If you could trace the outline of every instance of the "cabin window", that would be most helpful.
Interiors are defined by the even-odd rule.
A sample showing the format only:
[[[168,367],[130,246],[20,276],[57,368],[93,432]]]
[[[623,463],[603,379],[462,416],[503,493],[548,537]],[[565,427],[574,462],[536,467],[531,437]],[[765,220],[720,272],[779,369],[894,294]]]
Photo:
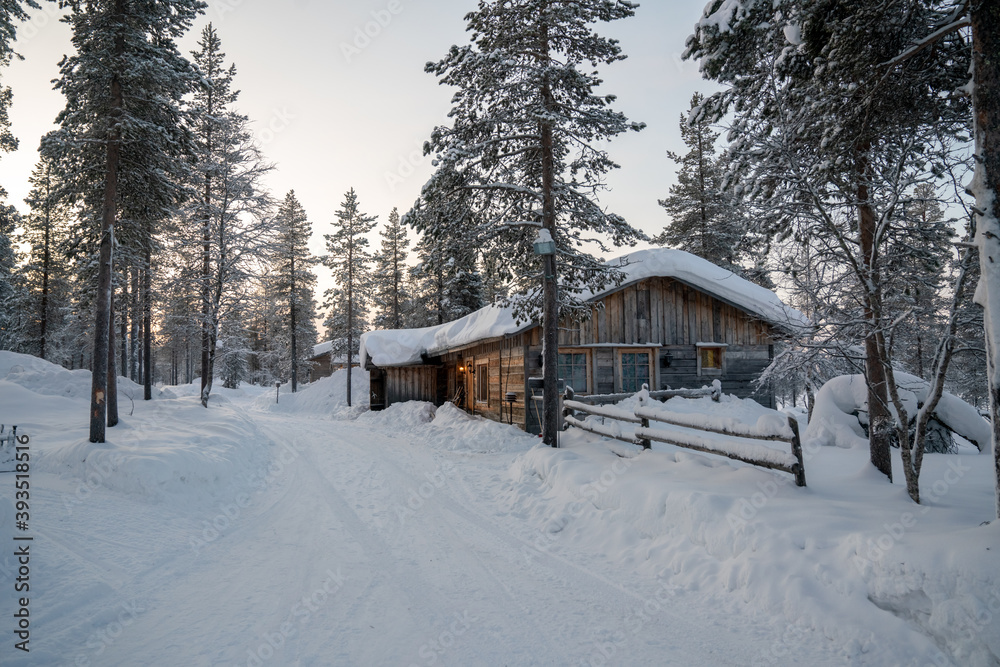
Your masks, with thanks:
[[[483,403],[488,404],[489,398],[489,372],[488,363],[476,364],[475,373],[475,399],[477,403]]]
[[[725,345],[714,344],[698,343],[698,375],[722,375],[724,368]]]
[[[620,353],[621,376],[621,391],[627,393],[637,392],[642,389],[643,384],[651,385],[651,367],[650,363],[651,355],[647,350],[643,352],[624,352]]]
[[[575,393],[584,394],[589,393],[588,384],[588,356],[586,352],[559,352],[558,359],[559,377],[565,381],[565,385],[573,388]]]

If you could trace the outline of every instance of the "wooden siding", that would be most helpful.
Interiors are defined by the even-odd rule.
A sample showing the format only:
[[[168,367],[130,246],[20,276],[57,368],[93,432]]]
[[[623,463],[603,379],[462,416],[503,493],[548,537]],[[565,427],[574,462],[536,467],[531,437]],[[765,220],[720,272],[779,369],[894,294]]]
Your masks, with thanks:
[[[714,342],[745,346],[766,345],[772,343],[769,325],[739,309],[672,279],[652,278],[626,287],[603,297],[594,307],[589,319],[579,322],[562,324],[559,333],[559,347],[613,344],[693,345],[698,342]]]
[[[720,378],[724,391],[773,407],[773,396],[769,390],[758,391],[752,384],[773,357],[771,326],[742,310],[671,278],[651,278],[625,287],[601,298],[593,307],[589,320],[560,324],[559,339],[560,351],[586,351],[589,363],[589,385],[586,393],[609,394],[621,390],[619,355],[624,350],[652,352],[651,384],[657,389],[698,388]],[[531,432],[537,432],[538,421],[531,410],[533,402],[525,399],[529,378],[541,378],[541,327],[534,327],[520,334],[454,349],[433,359],[434,365],[386,369],[386,404],[407,400],[452,401],[468,411],[496,421],[511,422]],[[722,371],[698,373],[696,343],[718,343],[725,346]],[[486,364],[488,376],[488,401],[475,401],[476,376],[468,370]],[[515,392],[514,410],[504,399],[507,392]]]
[[[385,368],[385,384],[386,406],[401,402],[413,400],[428,401],[438,403],[438,380],[439,368],[435,366],[413,366],[410,367]]]

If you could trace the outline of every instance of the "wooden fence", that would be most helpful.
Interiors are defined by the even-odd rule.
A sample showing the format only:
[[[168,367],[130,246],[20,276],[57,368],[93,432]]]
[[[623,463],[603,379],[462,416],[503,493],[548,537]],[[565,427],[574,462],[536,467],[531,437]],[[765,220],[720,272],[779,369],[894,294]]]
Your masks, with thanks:
[[[650,448],[652,440],[706,453],[719,455],[761,467],[787,472],[793,475],[797,486],[806,487],[803,457],[797,419],[787,416],[788,431],[761,433],[750,427],[716,428],[663,416],[657,408],[640,398],[640,405],[633,411],[606,405],[627,398],[632,395],[606,395],[575,398],[568,388],[563,403],[564,423],[595,434]],[[718,387],[712,389],[648,392],[651,398],[662,399],[678,396],[689,398],[711,396],[716,401],[720,400]],[[619,424],[604,424],[607,419],[636,425],[633,436],[623,435]],[[576,412],[603,417],[602,424],[588,423],[576,417]],[[788,443],[791,452],[786,452],[760,444],[765,441]],[[672,429],[651,429],[650,422],[668,424]],[[704,437],[705,433],[726,436],[721,440]]]

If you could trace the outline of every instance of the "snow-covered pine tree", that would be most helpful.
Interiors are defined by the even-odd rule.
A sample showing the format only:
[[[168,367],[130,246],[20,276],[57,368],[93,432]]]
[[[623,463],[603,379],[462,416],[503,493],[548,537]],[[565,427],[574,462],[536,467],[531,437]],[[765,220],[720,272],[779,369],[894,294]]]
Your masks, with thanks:
[[[580,306],[575,296],[587,288],[597,289],[621,277],[582,249],[589,243],[602,252],[606,243],[629,246],[644,236],[619,216],[605,211],[595,199],[608,171],[616,167],[603,148],[603,142],[631,129],[642,128],[609,107],[616,97],[595,92],[601,81],[593,68],[625,58],[617,41],[596,34],[593,25],[634,16],[635,4],[619,0],[479,0],[478,9],[465,16],[472,43],[453,47],[441,61],[427,64],[426,70],[457,90],[452,100],[451,126],[435,128],[424,152],[437,154],[438,170],[424,189],[425,198],[445,200],[456,184],[453,174],[462,173],[460,187],[468,191],[478,225],[469,235],[479,247],[501,246],[515,278],[515,290],[530,297],[513,302],[522,318],[542,316],[545,363],[543,437],[546,444],[555,446],[559,419],[557,407],[557,327],[561,305],[564,316]],[[533,253],[536,228],[544,228],[556,243],[559,256],[547,255],[540,261]]]
[[[403,329],[405,311],[410,297],[406,290],[406,277],[409,240],[405,227],[401,222],[398,210],[394,207],[390,213],[387,222],[380,232],[381,240],[381,247],[375,258],[375,270],[373,274],[374,314],[373,325],[379,329]]]
[[[17,23],[25,20],[29,17],[24,7],[38,9],[39,5],[33,0],[1,0],[0,5],[0,73],[8,66],[12,58],[21,58],[13,50],[13,44],[16,39]],[[16,150],[18,146],[17,140],[10,131],[9,109],[12,103],[13,95],[10,87],[0,84],[0,152],[10,152]],[[2,197],[7,197],[5,191]]]
[[[968,104],[954,92],[967,81],[968,47],[957,33],[895,68],[888,64],[901,48],[942,18],[939,2],[910,4],[869,0],[849,4],[787,0],[729,3],[717,0],[709,4],[688,43],[685,57],[700,57],[704,75],[727,86],[707,99],[699,114],[715,121],[731,109],[736,117],[729,135],[734,167],[762,219],[758,221],[768,239],[816,239],[815,248],[853,273],[859,299],[856,321],[862,321],[869,392],[870,450],[873,465],[891,479],[890,441],[894,426],[888,405],[892,370],[884,335],[888,323],[883,302],[884,252],[900,202],[914,185],[948,169],[952,144],[961,142],[968,120]]]
[[[68,261],[60,251],[66,238],[69,212],[58,195],[59,187],[50,162],[43,158],[36,166],[29,179],[32,188],[25,200],[31,210],[23,219],[19,243],[29,246],[28,260],[20,269],[30,294],[30,317],[27,346],[31,353],[45,359],[59,359],[53,342],[64,318],[64,309],[69,303],[69,288]]]
[[[365,214],[360,209],[356,192],[351,188],[345,195],[345,199],[337,212],[333,233],[325,235],[327,254],[322,261],[330,269],[337,286],[325,292],[325,306],[330,308],[327,319],[328,335],[333,342],[333,357],[344,355],[347,371],[346,401],[349,407],[352,403],[351,389],[352,361],[358,351],[359,341],[367,322],[372,284],[372,257],[368,249],[369,244],[366,235],[374,229],[378,217]]]
[[[485,306],[482,281],[478,269],[478,257],[481,252],[489,254],[489,249],[478,245],[475,233],[478,221],[473,211],[470,190],[464,187],[465,180],[455,172],[447,176],[451,186],[424,193],[422,198],[405,217],[405,223],[423,231],[415,248],[420,261],[410,272],[415,284],[415,298],[419,305],[413,314],[413,326],[437,325],[457,319]],[[439,183],[444,184],[445,174],[439,174]]]
[[[931,369],[936,341],[941,338],[947,314],[945,287],[953,261],[955,236],[951,221],[947,221],[933,183],[921,183],[915,187],[910,197],[901,204],[899,218],[891,224],[898,226],[886,250],[886,266],[885,305],[889,321],[896,322],[896,326],[887,331],[887,344],[893,357],[909,372],[927,380]]]
[[[100,244],[96,290],[90,441],[104,442],[109,384],[117,375],[108,368],[108,355],[115,227],[120,208],[132,218],[158,222],[172,215],[184,190],[180,183],[187,166],[181,157],[188,152],[187,130],[179,104],[197,80],[196,70],[179,54],[175,43],[206,5],[202,0],[176,0],[168,4],[152,0],[68,0],[69,14],[64,20],[71,26],[74,54],[63,59],[55,86],[66,98],[66,108],[56,117],[59,128],[42,139],[42,154],[59,167],[72,195],[80,200],[86,213],[81,223],[99,229]]]
[[[315,297],[316,277],[311,268],[320,261],[309,252],[308,245],[311,234],[311,225],[305,211],[292,190],[286,196],[277,213],[275,220],[277,235],[271,261],[271,277],[276,298],[286,312],[289,345],[288,356],[291,378],[291,389],[293,393],[297,391],[300,370],[307,369],[309,357],[317,341]]]
[[[24,340],[27,316],[26,307],[26,294],[20,278],[15,270],[18,262],[17,254],[11,240],[19,217],[15,207],[0,204],[0,350],[10,350],[21,351]]]
[[[419,327],[437,325],[456,320],[482,308],[485,304],[482,281],[478,270],[476,249],[459,242],[448,243],[425,236],[420,238],[415,249],[420,262],[410,270],[417,290],[414,296],[419,305],[413,315],[412,326]]]
[[[207,408],[214,377],[215,359],[220,324],[244,296],[247,282],[253,277],[258,260],[269,255],[275,232],[271,215],[272,201],[261,180],[273,168],[264,159],[249,127],[249,119],[234,109],[239,93],[232,86],[236,71],[234,64],[226,67],[219,36],[210,23],[203,31],[192,58],[204,76],[203,85],[198,88],[187,110],[195,129],[195,166],[192,186],[198,194],[191,212],[192,226],[190,242],[199,244],[201,251],[200,295],[201,299],[201,403]]]
[[[671,186],[667,197],[658,202],[672,218],[662,232],[651,240],[655,243],[670,246],[692,253],[713,263],[731,269],[737,269],[737,255],[745,230],[742,219],[733,202],[732,195],[723,190],[724,175],[714,146],[718,136],[706,118],[695,113],[695,120],[688,122],[689,114],[682,114],[679,123],[682,139],[689,150],[682,156],[668,150],[667,155],[678,164],[677,183]],[[690,105],[692,111],[697,110],[705,98],[699,93],[694,93]]]

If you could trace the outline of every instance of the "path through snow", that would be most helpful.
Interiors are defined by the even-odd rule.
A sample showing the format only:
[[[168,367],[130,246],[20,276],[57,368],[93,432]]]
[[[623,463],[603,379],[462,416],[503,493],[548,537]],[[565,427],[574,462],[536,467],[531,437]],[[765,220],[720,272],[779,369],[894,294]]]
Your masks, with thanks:
[[[81,502],[66,506],[77,483],[53,473],[33,474],[35,534],[31,656],[12,655],[11,642],[3,640],[4,665],[554,665],[577,664],[742,665],[780,643],[797,664],[838,664],[842,658],[820,636],[798,636],[791,647],[779,621],[764,627],[714,609],[647,576],[617,568],[599,556],[566,549],[537,549],[537,530],[499,503],[515,453],[474,453],[449,449],[419,431],[371,420],[331,421],[293,415],[247,412],[258,431],[276,444],[270,475],[258,485],[233,486],[233,495],[209,506],[166,502],[136,502],[116,491],[98,487]],[[521,452],[534,441],[522,435]]]

